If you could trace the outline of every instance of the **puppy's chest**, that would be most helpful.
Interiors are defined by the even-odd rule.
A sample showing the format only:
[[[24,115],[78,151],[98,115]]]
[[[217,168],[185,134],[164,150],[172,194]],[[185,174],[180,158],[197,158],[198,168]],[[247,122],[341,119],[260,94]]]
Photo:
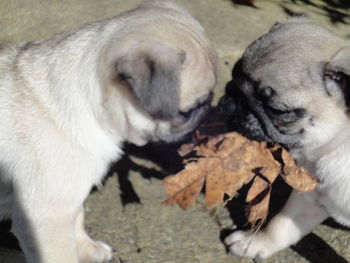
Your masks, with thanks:
[[[315,177],[318,181],[318,186],[315,192],[316,202],[326,209],[333,218],[340,223],[346,225],[350,225],[350,168],[350,162],[339,160],[342,158],[334,158],[334,156],[325,157],[314,161],[311,161],[301,155],[293,156],[296,160],[298,165],[303,167],[309,171],[313,177]]]

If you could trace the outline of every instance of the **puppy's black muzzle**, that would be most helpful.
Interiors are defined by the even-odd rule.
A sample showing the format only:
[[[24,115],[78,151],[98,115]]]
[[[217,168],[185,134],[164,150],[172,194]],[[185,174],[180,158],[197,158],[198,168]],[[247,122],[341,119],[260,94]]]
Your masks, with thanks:
[[[244,95],[235,85],[233,81],[231,81],[226,85],[225,94],[220,100],[217,107],[217,111],[222,115],[226,122],[227,127],[229,131],[236,131],[240,133],[250,139],[260,141],[270,141],[271,139],[265,135],[265,133],[258,119],[250,108],[249,109],[248,103]]]

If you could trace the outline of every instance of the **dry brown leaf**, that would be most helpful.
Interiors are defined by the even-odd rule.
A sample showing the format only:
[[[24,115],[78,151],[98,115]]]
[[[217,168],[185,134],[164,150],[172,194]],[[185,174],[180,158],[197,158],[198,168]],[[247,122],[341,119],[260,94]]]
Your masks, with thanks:
[[[278,176],[280,171],[280,167],[265,167],[260,170],[257,175],[254,179],[253,183],[249,190],[247,194],[246,201],[248,204],[247,214],[247,218],[249,222],[254,222],[260,220],[264,221],[268,214],[268,210],[271,190],[272,184]]]
[[[254,181],[248,193],[246,198],[246,202],[252,202],[252,200],[262,192],[266,190],[266,188],[270,188],[272,184],[275,180],[279,174],[281,168],[277,167],[265,167],[267,168],[262,168],[258,173],[258,175],[254,178],[261,178],[256,182]]]
[[[182,208],[186,208],[194,204],[205,182],[206,208],[210,208],[216,205],[223,203],[225,194],[232,198],[242,186],[248,183],[254,178],[253,183],[249,191],[246,199],[249,209],[247,215],[250,222],[254,222],[260,219],[264,220],[268,213],[268,208],[272,184],[275,180],[282,170],[283,177],[289,185],[301,191],[309,191],[315,188],[316,182],[305,170],[297,167],[294,161],[287,151],[277,144],[268,144],[264,142],[251,141],[237,133],[233,132],[211,137],[206,137],[196,134],[200,141],[189,145],[182,146],[182,152],[187,154],[192,151],[196,152],[197,156],[186,161],[185,169],[176,175],[168,176],[163,182],[166,188],[166,194],[170,196],[164,203],[167,204],[179,204]]]
[[[317,184],[317,180],[309,175],[307,171],[303,168],[298,168],[296,165],[294,160],[288,152],[284,150],[281,154],[281,157],[283,161],[282,170],[281,176],[282,176],[286,183],[296,190],[303,192],[310,192],[314,190],[316,188]]]
[[[172,197],[163,202],[166,204],[178,204],[184,209],[185,209],[193,205],[198,196],[199,195],[204,183],[206,170],[202,169],[200,162],[196,163],[189,163],[184,170],[179,173],[175,176],[168,176],[163,182],[166,186],[166,194],[172,196]]]
[[[246,200],[248,203],[248,208],[246,214],[247,218],[249,222],[255,222],[259,220],[265,220],[268,214],[268,209],[270,197],[271,189],[271,184],[263,178],[257,175],[254,179],[252,186],[249,190],[247,196]]]

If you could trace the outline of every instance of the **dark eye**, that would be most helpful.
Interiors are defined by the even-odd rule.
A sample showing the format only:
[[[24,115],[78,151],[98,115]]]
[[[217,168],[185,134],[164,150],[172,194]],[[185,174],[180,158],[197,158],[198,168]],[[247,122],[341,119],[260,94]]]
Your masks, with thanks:
[[[274,115],[283,116],[290,116],[292,115],[298,118],[302,118],[305,117],[306,113],[306,110],[304,109],[299,108],[291,110],[287,110],[279,108],[277,108],[273,106],[266,105],[265,108]]]
[[[298,108],[290,110],[283,109],[272,106],[272,107],[268,105],[265,107],[268,115],[274,119],[283,121],[284,122],[287,124],[288,123],[292,123],[301,119],[306,116],[307,113],[305,109]]]
[[[283,109],[275,107],[276,106],[272,106],[265,104],[265,106],[264,104],[265,108],[273,114],[276,115],[280,115],[291,112],[289,111],[287,111]]]

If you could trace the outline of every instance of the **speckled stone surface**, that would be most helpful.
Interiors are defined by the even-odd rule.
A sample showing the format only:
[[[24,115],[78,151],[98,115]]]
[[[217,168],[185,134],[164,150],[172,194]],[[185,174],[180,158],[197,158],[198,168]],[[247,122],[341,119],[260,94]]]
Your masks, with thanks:
[[[177,207],[165,207],[160,204],[165,197],[159,178],[159,174],[148,160],[138,160],[136,166],[132,161],[119,163],[118,172],[111,172],[111,176],[106,181],[103,188],[92,192],[86,203],[87,217],[87,228],[93,237],[107,242],[115,249],[113,262],[124,263],[218,263],[253,262],[248,259],[242,259],[226,254],[225,248],[220,239],[221,230],[232,225],[229,211],[225,209],[210,213],[205,211],[200,203],[185,212]],[[334,3],[338,1],[314,0],[256,0],[256,8],[234,4],[231,0],[178,0],[200,20],[216,46],[220,59],[220,76],[217,87],[216,99],[222,94],[226,83],[230,78],[230,72],[234,63],[242,53],[247,45],[266,31],[277,21],[283,21],[292,13],[303,13],[313,18],[321,24],[344,36],[350,36],[350,9],[334,9],[325,2]],[[22,41],[48,38],[59,32],[77,27],[89,22],[113,16],[138,4],[141,0],[10,0],[2,0],[0,4],[0,39],[8,41]],[[298,263],[305,262],[350,262],[350,235],[349,231],[331,223],[321,226],[291,249],[284,250],[264,262]],[[13,263],[24,262],[21,253],[16,250],[11,250],[0,247],[0,262]],[[126,195],[124,191],[131,191],[132,194]],[[144,164],[149,168],[141,168]]]

